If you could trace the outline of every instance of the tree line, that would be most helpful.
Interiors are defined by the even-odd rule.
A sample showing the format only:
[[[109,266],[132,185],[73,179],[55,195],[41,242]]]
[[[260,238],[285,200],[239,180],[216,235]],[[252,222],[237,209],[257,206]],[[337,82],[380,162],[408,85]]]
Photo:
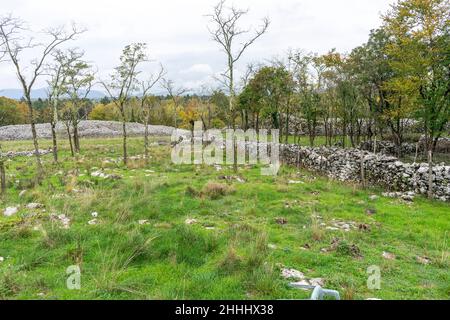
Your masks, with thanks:
[[[332,146],[338,138],[341,146],[358,146],[361,141],[391,138],[399,150],[407,135],[407,121],[416,120],[425,136],[431,171],[433,151],[439,138],[444,134],[450,117],[450,0],[398,0],[382,18],[382,25],[371,31],[367,42],[347,53],[341,53],[333,49],[325,54],[312,53],[302,50],[291,50],[285,55],[264,63],[255,63],[248,65],[242,77],[238,79],[237,65],[247,50],[270,29],[270,19],[264,18],[256,29],[244,27],[242,22],[248,11],[226,5],[223,0],[213,8],[208,26],[211,38],[223,53],[226,69],[217,80],[219,87],[188,97],[188,88],[177,87],[166,75],[163,65],[153,74],[142,74],[141,65],[149,62],[146,43],[133,43],[124,48],[118,64],[109,79],[97,79],[94,67],[84,59],[84,52],[79,49],[60,50],[62,44],[72,41],[86,31],[74,25],[69,29],[57,28],[46,30],[49,42],[34,44],[24,36],[24,22],[9,15],[0,19],[0,58],[12,64],[23,89],[23,101],[15,103],[4,99],[0,101],[0,123],[27,121],[31,126],[39,176],[43,174],[35,128],[36,112],[52,126],[54,161],[58,161],[57,140],[55,127],[59,121],[65,124],[73,156],[80,151],[78,125],[81,119],[116,120],[123,122],[123,159],[127,164],[127,121],[192,128],[195,121],[202,121],[205,128],[225,127],[249,129],[271,128],[280,129],[280,141],[288,143],[292,137],[297,144],[301,132],[306,132],[312,146],[321,127],[327,144]],[[31,91],[37,79],[45,76],[48,84],[48,98],[40,101],[41,108],[36,107],[37,102],[31,100]],[[108,96],[99,103],[87,99],[94,84],[101,85]],[[23,53],[37,47],[41,49],[41,54],[27,65],[20,58]],[[168,94],[162,97],[151,95],[152,90],[158,83]],[[20,110],[21,118],[11,116],[11,106]]]

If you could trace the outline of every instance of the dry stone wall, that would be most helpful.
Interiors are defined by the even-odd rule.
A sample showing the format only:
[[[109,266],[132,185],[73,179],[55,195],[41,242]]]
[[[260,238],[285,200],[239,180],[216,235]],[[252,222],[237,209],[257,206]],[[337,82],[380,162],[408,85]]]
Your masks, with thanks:
[[[403,163],[396,158],[391,156],[380,154],[376,154],[356,149],[348,149],[321,147],[320,148],[300,147],[293,145],[282,145],[280,152],[281,161],[286,164],[306,167],[311,170],[321,172],[332,178],[343,181],[361,181],[361,166],[363,163],[366,182],[372,185],[377,185],[391,191],[412,192],[419,194],[427,194],[428,190],[428,174],[429,168],[427,163],[415,164]],[[433,169],[433,190],[437,199],[444,201],[450,201],[450,166],[442,165],[435,165]]]

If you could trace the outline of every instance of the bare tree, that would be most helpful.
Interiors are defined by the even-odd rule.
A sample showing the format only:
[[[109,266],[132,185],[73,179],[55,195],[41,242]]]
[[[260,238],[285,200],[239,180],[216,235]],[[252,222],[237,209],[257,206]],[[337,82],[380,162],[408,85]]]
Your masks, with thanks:
[[[229,99],[230,123],[235,129],[235,109],[234,102],[236,94],[235,89],[235,65],[249,46],[250,46],[260,37],[266,32],[269,26],[270,22],[268,18],[264,18],[262,22],[262,26],[254,31],[254,34],[250,35],[246,40],[242,41],[237,49],[235,49],[236,44],[242,36],[248,35],[250,31],[246,29],[242,29],[239,25],[241,18],[247,14],[249,10],[243,10],[233,7],[225,8],[225,0],[221,0],[214,8],[213,14],[209,15],[212,25],[209,29],[213,40],[219,44],[226,54],[227,62],[227,69],[222,75],[224,80],[223,83],[227,88],[229,93]]]
[[[162,79],[162,86],[167,92],[170,99],[174,105],[174,110],[173,115],[174,119],[174,124],[175,128],[178,128],[178,117],[177,112],[178,108],[181,104],[182,95],[188,92],[190,90],[183,88],[179,87],[175,87],[175,85],[173,81],[172,80]]]
[[[150,94],[150,90],[161,80],[164,74],[164,69],[161,64],[159,73],[155,76],[153,75],[146,81],[140,81],[141,93],[140,105],[141,117],[145,125],[144,142],[144,150],[146,165],[149,161],[149,141],[148,137],[149,135],[148,128],[150,121],[151,112],[152,106],[156,103],[157,99]]]
[[[252,63],[248,63],[245,72],[241,78],[241,82],[242,90],[248,85],[251,79],[255,74],[257,71],[259,67],[257,64]],[[241,108],[241,113],[242,125],[245,131],[249,129],[249,110],[246,108]],[[255,125],[255,121],[253,121],[254,123]],[[258,127],[257,130],[258,132]]]
[[[2,146],[0,142],[0,195],[1,195],[5,194],[6,190],[6,176],[5,163],[6,159],[3,155],[2,150]],[[4,119],[1,113],[0,116],[0,124],[2,124],[4,120]]]
[[[68,65],[72,63],[78,57],[73,55],[71,50],[67,53],[60,50],[56,50],[53,55],[55,62],[48,67],[48,71],[51,79],[47,81],[49,89],[48,90],[48,101],[51,112],[50,122],[51,126],[54,162],[58,163],[58,151],[56,131],[56,126],[59,120],[58,113],[60,101],[62,96],[67,93],[66,81],[67,79],[67,72],[66,72]]]
[[[91,66],[86,62],[82,60],[85,53],[74,48],[69,50],[70,63],[68,63],[65,70],[67,86],[67,93],[70,100],[70,109],[71,122],[73,129],[73,136],[74,148],[76,153],[80,153],[80,145],[78,129],[79,122],[81,121],[80,112],[86,105],[86,100],[91,90],[94,79],[94,73]]]
[[[126,119],[126,114],[125,109],[131,94],[136,90],[137,84],[137,75],[140,73],[137,68],[140,63],[147,61],[147,56],[145,52],[147,47],[145,43],[134,43],[136,44],[127,45],[124,49],[120,59],[121,62],[119,66],[115,68],[115,72],[111,75],[111,79],[109,83],[102,81],[100,82],[107,92],[114,104],[118,108],[122,118],[123,136],[123,160],[125,165],[127,165],[128,156],[127,153],[127,142]]]
[[[71,122],[72,124],[72,113],[71,106],[66,102],[63,107],[60,111],[60,118],[62,121],[65,127],[68,138],[71,154],[73,158],[75,155],[74,145],[72,139]]]
[[[3,155],[2,152],[2,148],[0,144],[0,195],[4,195],[6,192],[6,176],[5,163],[6,159]]]
[[[37,79],[44,74],[44,66],[46,61],[59,46],[68,41],[73,39],[85,30],[79,30],[74,24],[69,32],[63,27],[49,29],[43,32],[50,39],[45,43],[36,43],[31,36],[29,39],[25,35],[27,29],[23,21],[10,15],[5,17],[0,17],[0,57],[9,61],[14,65],[18,79],[21,84],[25,101],[28,107],[36,159],[38,173],[37,174],[38,181],[42,180],[43,170],[39,152],[39,147],[36,130],[31,97],[31,93]],[[41,49],[39,56],[30,62],[26,67],[21,59],[23,53],[31,49]],[[27,70],[30,71],[27,78]]]
[[[268,18],[264,18],[262,22],[262,26],[254,31],[254,34],[250,36],[240,44],[236,51],[235,46],[238,39],[242,36],[248,35],[250,31],[246,29],[242,29],[239,25],[241,18],[247,14],[249,10],[242,10],[234,7],[224,8],[225,0],[221,0],[214,8],[213,14],[209,15],[213,27],[209,29],[213,41],[217,42],[224,51],[227,59],[227,70],[222,74],[223,78],[223,84],[228,88],[229,96],[229,101],[230,123],[235,130],[236,126],[235,119],[236,121],[235,99],[236,95],[235,86],[235,65],[249,46],[251,45],[266,32],[269,26],[270,22]],[[236,143],[233,143],[234,147],[234,163],[233,167],[235,172],[237,172],[237,148]]]

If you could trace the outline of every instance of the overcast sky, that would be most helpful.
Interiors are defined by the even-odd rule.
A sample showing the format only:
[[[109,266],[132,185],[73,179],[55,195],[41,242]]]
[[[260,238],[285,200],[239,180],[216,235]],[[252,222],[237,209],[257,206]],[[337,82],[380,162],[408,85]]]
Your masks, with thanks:
[[[211,12],[216,0],[81,0],[74,1],[56,0],[21,0],[9,1],[3,0],[0,10],[0,15],[11,13],[27,21],[34,30],[40,30],[46,27],[76,22],[89,30],[69,45],[82,48],[86,53],[86,58],[98,68],[100,78],[105,78],[118,62],[122,47],[132,42],[146,42],[149,46],[149,54],[152,59],[162,63],[167,71],[167,77],[174,80],[178,85],[197,90],[204,84],[210,87],[218,86],[211,77],[225,68],[225,56],[211,39],[207,29],[208,19],[205,15]],[[258,26],[262,17],[269,16],[271,23],[268,33],[246,52],[238,68],[243,70],[248,62],[261,61],[277,56],[283,56],[289,48],[321,53],[325,53],[332,48],[346,52],[366,41],[370,30],[377,27],[381,24],[380,14],[386,12],[393,0],[235,0],[238,7],[251,9],[244,25]],[[0,88],[19,88],[14,72],[6,63],[0,63]],[[156,68],[157,64],[153,63],[146,66],[144,70],[149,71]],[[35,88],[46,86],[43,78]]]

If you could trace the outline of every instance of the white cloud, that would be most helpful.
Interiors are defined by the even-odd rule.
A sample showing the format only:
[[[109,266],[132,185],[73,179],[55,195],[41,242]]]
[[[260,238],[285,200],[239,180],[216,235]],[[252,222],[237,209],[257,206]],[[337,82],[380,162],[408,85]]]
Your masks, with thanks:
[[[33,28],[38,30],[49,26],[69,23],[75,21],[89,30],[70,46],[77,46],[85,50],[87,58],[96,65],[102,77],[117,64],[122,48],[130,42],[148,42],[150,57],[164,64],[169,77],[185,87],[205,80],[205,74],[213,74],[223,70],[226,63],[225,56],[218,46],[212,41],[207,29],[208,19],[205,15],[209,13],[216,1],[208,0],[167,0],[163,1],[121,0],[79,0],[75,2],[66,0],[18,0],[14,1],[3,1],[0,14],[12,13],[27,21]],[[243,69],[246,63],[252,61],[263,61],[277,55],[282,55],[290,48],[299,48],[314,52],[323,53],[332,48],[342,51],[348,51],[366,41],[370,30],[381,25],[380,13],[387,11],[394,0],[256,0],[230,0],[240,7],[251,9],[245,20],[246,25],[258,26],[262,17],[269,16],[272,22],[268,33],[254,44],[244,55],[238,66]],[[0,88],[19,87],[13,69],[0,63]],[[41,79],[37,86],[45,86],[45,80]]]
[[[181,70],[180,73],[183,74],[192,74],[190,73],[199,74],[209,74],[213,73],[213,70],[210,65],[206,64],[195,64],[193,65],[187,69]]]

